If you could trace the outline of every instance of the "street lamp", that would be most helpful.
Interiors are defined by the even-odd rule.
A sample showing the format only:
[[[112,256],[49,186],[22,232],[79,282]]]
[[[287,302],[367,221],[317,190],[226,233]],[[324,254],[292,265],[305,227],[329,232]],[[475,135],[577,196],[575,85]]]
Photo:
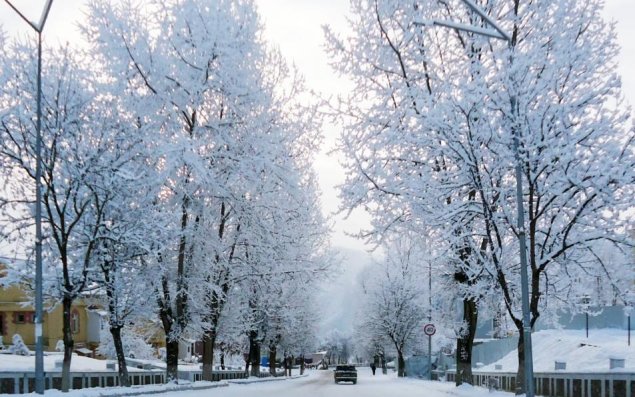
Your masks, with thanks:
[[[53,0],[47,0],[38,23],[31,21],[8,0],[4,0],[27,24],[35,30],[38,36],[38,55],[37,78],[37,110],[36,133],[36,172],[35,177],[36,181],[35,238],[36,257],[35,316],[35,335],[36,343],[35,366],[35,391],[39,394],[44,394],[43,336],[42,318],[43,314],[43,300],[42,293],[43,289],[42,270],[42,239],[41,216],[41,201],[42,197],[41,184],[41,177],[42,173],[41,166],[41,80],[42,48],[42,32],[50,10]]]
[[[534,397],[533,357],[532,350],[529,301],[529,295],[527,265],[526,238],[523,202],[522,197],[522,169],[519,149],[520,129],[517,123],[518,113],[518,103],[515,93],[511,93],[510,104],[514,118],[512,127],[513,141],[513,147],[516,163],[515,167],[517,214],[517,223],[520,251],[521,285],[523,321],[524,359],[525,387],[525,393],[527,397]],[[466,5],[483,19],[492,29],[485,28],[448,21],[430,20],[413,23],[418,26],[441,26],[498,39],[506,41],[511,49],[512,43],[511,37],[492,19],[478,6],[471,0],[462,0]]]

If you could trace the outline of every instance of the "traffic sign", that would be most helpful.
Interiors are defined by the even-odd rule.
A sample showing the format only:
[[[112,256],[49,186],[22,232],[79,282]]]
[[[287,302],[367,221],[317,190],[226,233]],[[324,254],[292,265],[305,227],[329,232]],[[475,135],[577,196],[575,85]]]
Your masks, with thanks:
[[[435,335],[436,329],[434,325],[435,324],[426,324],[424,327],[424,333],[429,336]]]

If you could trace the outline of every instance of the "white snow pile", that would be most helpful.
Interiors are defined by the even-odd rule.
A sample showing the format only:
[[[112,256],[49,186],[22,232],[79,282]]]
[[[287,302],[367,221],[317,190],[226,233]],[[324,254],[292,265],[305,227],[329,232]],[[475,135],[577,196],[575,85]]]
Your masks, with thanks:
[[[189,391],[199,395],[208,389],[214,389],[228,386],[228,383],[224,381],[218,382],[203,382],[189,383],[181,381],[181,384],[150,385],[140,386],[133,386],[129,388],[116,387],[104,388],[90,388],[70,391],[65,393],[58,390],[46,390],[44,395],[48,397],[113,397],[136,396],[140,396],[144,393],[155,395],[166,395],[161,392],[172,392],[181,393]],[[38,396],[36,393],[32,393],[28,395]],[[0,396],[11,396],[1,394]]]
[[[155,358],[154,350],[152,346],[148,344],[144,338],[132,332],[128,332],[124,330],[121,335],[122,342],[124,351],[127,357],[150,360]],[[110,359],[117,359],[116,352],[111,332],[107,332],[102,335],[102,340],[98,348],[98,353]]]
[[[26,356],[30,356],[30,352],[28,348],[25,344],[22,338],[19,334],[15,334],[12,339],[13,343],[13,344],[9,349],[10,352],[16,355]]]
[[[535,372],[555,372],[555,361],[562,361],[566,362],[566,369],[562,372],[603,372],[616,371],[635,372],[635,331],[631,336],[631,345],[628,347],[628,336],[626,330],[616,329],[590,329],[587,340],[585,330],[549,330],[539,331],[532,334],[533,359]],[[497,364],[503,365],[500,372],[517,372],[517,351],[514,350],[498,361],[482,367],[476,371],[493,372]],[[611,358],[625,359],[625,368],[609,370],[609,362]]]
[[[6,354],[0,354],[0,372],[19,372],[34,371],[34,356],[25,356]],[[73,354],[71,365],[71,372],[87,372],[91,371],[100,372],[113,372],[106,367],[107,360],[99,360]],[[50,371],[61,370],[55,367],[55,361],[59,361],[63,359],[63,354],[50,352],[44,355],[44,371]],[[129,366],[127,370],[135,372],[143,370]]]

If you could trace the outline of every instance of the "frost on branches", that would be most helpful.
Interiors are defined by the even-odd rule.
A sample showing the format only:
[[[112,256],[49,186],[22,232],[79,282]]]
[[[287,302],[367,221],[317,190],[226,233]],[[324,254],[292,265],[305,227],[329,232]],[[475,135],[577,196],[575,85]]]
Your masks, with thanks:
[[[326,30],[334,68],[356,83],[353,92],[335,105],[345,126],[340,145],[347,157],[347,181],[341,194],[348,208],[363,206],[373,214],[372,238],[381,239],[386,232],[407,229],[435,238],[438,250],[447,252],[449,260],[436,263],[437,272],[454,268],[456,292],[473,304],[469,312],[476,314],[478,305],[497,303],[518,329],[522,330],[514,165],[513,131],[520,135],[520,155],[529,262],[531,326],[542,314],[577,305],[580,283],[588,285],[599,280],[615,287],[618,302],[624,300],[624,286],[610,271],[602,252],[606,247],[626,253],[634,243],[627,233],[630,221],[625,213],[632,204],[635,165],[634,134],[627,106],[623,103],[616,68],[617,47],[613,27],[601,18],[602,1],[476,1],[512,38],[511,44],[449,29],[414,25],[415,21],[441,19],[484,27],[484,22],[459,0],[441,3],[407,4],[397,1],[353,1],[352,36],[344,39]],[[523,390],[523,339],[519,341],[518,389]],[[611,265],[626,269],[623,259]]]
[[[85,49],[44,47],[43,198],[47,296],[70,312],[73,301],[92,293],[107,312],[122,386],[128,381],[125,364],[125,327],[132,322],[161,328],[166,338],[167,379],[177,381],[179,340],[195,339],[204,341],[203,369],[205,379],[210,379],[215,348],[234,353],[245,348],[245,334],[251,335],[252,344],[279,348],[297,356],[310,349],[298,335],[311,335],[309,328],[312,301],[301,291],[320,279],[329,268],[328,229],[320,210],[312,161],[320,142],[320,116],[299,75],[262,38],[262,26],[252,0],[89,2],[86,21],[80,28],[87,45]],[[30,241],[34,205],[35,133],[34,44],[1,40],[3,50],[0,73],[0,179],[4,187],[0,194],[0,220],[11,242]],[[63,390],[69,387],[70,359],[74,344],[69,318],[64,318]],[[32,280],[31,267],[14,279]],[[280,317],[265,323],[275,310]]]
[[[156,358],[155,351],[153,347],[147,343],[143,337],[134,333],[131,329],[122,333],[122,342],[123,348],[127,357],[139,359],[152,360]],[[112,336],[110,333],[106,333],[97,350],[100,355],[110,359],[117,359],[117,355]]]
[[[270,49],[261,37],[262,27],[252,1],[204,1],[130,3],[115,5],[91,2],[89,18],[83,29],[90,42],[95,43],[91,53],[111,81],[112,94],[123,99],[127,116],[135,125],[146,146],[146,164],[152,165],[153,175],[146,181],[154,198],[146,207],[162,226],[162,233],[154,245],[147,245],[142,264],[158,307],[158,315],[165,335],[168,379],[177,380],[178,340],[186,338],[201,338],[203,342],[203,378],[211,380],[215,345],[223,324],[223,313],[246,313],[242,311],[224,310],[234,288],[248,297],[234,301],[248,306],[247,312],[256,310],[256,301],[271,299],[265,293],[269,284],[283,283],[289,279],[304,280],[325,270],[326,230],[319,209],[311,160],[318,143],[319,118],[313,106],[300,104],[304,89],[298,76],[288,68],[278,52]],[[261,344],[265,337],[258,330],[260,325],[247,322],[252,344]],[[252,314],[247,319],[259,322]]]
[[[423,299],[427,294],[427,276],[420,265],[424,258],[424,252],[417,239],[410,235],[406,234],[390,240],[385,244],[386,258],[383,262],[369,266],[368,273],[363,281],[364,294],[357,327],[358,338],[366,345],[372,356],[384,354],[386,344],[393,348],[397,355],[398,377],[405,377],[405,355],[410,353],[420,340],[422,328],[428,313],[427,301]]]

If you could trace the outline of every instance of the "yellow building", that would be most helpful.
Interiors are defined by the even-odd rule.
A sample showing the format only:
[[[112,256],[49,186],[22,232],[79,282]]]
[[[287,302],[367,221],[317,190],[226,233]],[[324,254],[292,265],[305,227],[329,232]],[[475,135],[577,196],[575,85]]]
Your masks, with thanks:
[[[0,287],[0,332],[5,346],[11,345],[13,336],[18,333],[22,338],[25,344],[31,348],[35,347],[35,312],[29,296],[24,287],[17,285],[12,285],[7,287]],[[99,340],[90,340],[89,334],[95,334],[90,332],[89,328],[95,328],[95,324],[89,324],[89,320],[96,316],[90,316],[85,302],[80,299],[73,304],[71,316],[71,326],[75,343],[75,349],[94,349],[98,344]],[[58,341],[63,340],[62,323],[62,307],[60,303],[56,305],[51,302],[45,302],[43,320],[43,338],[44,350],[54,351]],[[6,267],[0,264],[0,278],[4,276],[1,270]],[[89,353],[85,350],[81,353]]]

